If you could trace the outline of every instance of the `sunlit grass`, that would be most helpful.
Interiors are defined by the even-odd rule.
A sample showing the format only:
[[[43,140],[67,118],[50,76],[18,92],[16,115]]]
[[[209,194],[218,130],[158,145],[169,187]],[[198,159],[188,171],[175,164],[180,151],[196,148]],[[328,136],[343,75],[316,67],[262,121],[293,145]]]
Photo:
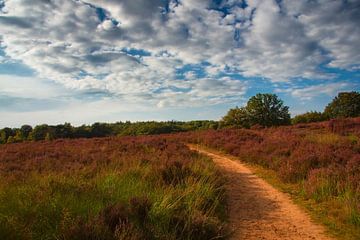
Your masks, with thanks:
[[[305,138],[305,140],[315,143],[320,144],[336,144],[340,142],[343,138],[337,134],[329,133],[323,133],[321,134],[308,134]]]
[[[190,158],[174,165],[171,159],[167,159],[168,163],[161,160],[163,152],[153,151],[145,146],[144,151],[157,155],[159,160],[146,161],[140,160],[132,160],[126,163],[118,159],[106,164],[98,164],[98,168],[85,168],[68,173],[63,171],[54,171],[30,174],[26,177],[16,180],[4,179],[0,185],[0,239],[88,239],[100,239],[96,237],[102,235],[101,239],[198,239],[225,238],[225,194],[223,186],[224,180],[215,168],[211,160],[196,154],[192,154],[182,146],[178,151],[185,151],[184,156]],[[124,222],[117,224],[113,217],[123,216]],[[107,226],[115,221],[117,227],[113,230]],[[109,213],[105,211],[114,207]],[[163,174],[169,171],[173,174]]]

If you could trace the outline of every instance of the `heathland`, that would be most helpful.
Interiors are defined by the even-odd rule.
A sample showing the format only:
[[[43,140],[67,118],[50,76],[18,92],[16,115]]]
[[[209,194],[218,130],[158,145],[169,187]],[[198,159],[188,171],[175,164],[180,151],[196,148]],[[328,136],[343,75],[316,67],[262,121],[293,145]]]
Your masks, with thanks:
[[[295,201],[304,206],[311,212],[314,218],[326,225],[330,231],[341,239],[360,239],[360,118],[349,118],[317,123],[303,124],[273,128],[254,127],[253,129],[230,129],[202,131],[176,134],[172,136],[191,143],[222,151],[254,167],[255,172],[283,191],[290,193]]]
[[[216,168],[210,159],[189,150],[185,144],[192,143],[223,151],[255,167],[260,165],[258,173],[284,191],[289,192],[297,202],[307,207],[316,220],[325,224],[331,232],[341,239],[359,239],[360,232],[360,118],[350,118],[324,122],[269,128],[207,130],[156,136],[95,138],[91,139],[74,139],[19,143],[0,146],[0,174],[1,178],[0,191],[0,239],[219,239],[227,237],[226,218],[226,195],[224,187],[226,180]]]
[[[342,239],[360,239],[360,117],[360,94],[356,92],[341,93],[321,112],[309,112],[290,119],[289,108],[274,94],[258,94],[250,99],[245,107],[231,109],[221,121],[114,123],[98,123],[88,126],[73,127],[69,123],[54,126],[40,125],[33,128],[28,125],[13,129],[5,128],[0,130],[0,162],[0,239],[103,239],[107,240],[134,239],[226,239],[231,235],[229,224],[233,202],[228,196],[226,185],[237,183],[241,184],[242,180],[228,178],[210,158],[189,149],[189,143],[225,153],[235,161],[240,161],[281,191],[289,193],[292,199],[306,212],[310,213],[316,222],[324,224],[332,235]],[[237,194],[237,207],[243,201],[247,205],[246,195]],[[125,136],[156,134],[147,136]]]
[[[225,217],[223,179],[209,159],[189,150],[184,144],[155,137],[140,137],[136,138],[117,138],[61,140],[4,145],[0,147],[0,239],[216,239],[224,238],[225,229],[224,224]]]

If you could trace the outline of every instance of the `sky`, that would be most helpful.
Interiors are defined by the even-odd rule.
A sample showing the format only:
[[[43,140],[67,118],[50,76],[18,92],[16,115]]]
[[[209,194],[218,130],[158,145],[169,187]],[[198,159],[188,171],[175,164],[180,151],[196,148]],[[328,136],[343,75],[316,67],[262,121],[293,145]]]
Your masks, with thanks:
[[[77,125],[101,122],[159,120],[173,120],[220,119],[231,108],[245,105],[248,99],[257,93],[276,93],[289,108],[292,116],[312,110],[321,111],[341,91],[360,91],[360,0],[354,0],[195,0],[0,0],[0,127],[18,127],[24,124],[57,124],[67,122]]]

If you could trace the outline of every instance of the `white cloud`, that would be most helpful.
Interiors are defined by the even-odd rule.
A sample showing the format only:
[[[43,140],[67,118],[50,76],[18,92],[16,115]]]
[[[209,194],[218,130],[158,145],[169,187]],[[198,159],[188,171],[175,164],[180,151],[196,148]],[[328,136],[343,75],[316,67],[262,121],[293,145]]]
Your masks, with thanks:
[[[360,13],[358,1],[350,1],[346,4],[339,1],[315,1],[311,3],[304,1],[283,1],[279,4],[275,1],[247,1],[248,7],[242,9],[240,0],[225,0],[217,4],[210,0],[185,0],[168,2],[161,0],[105,0],[101,1],[89,0],[56,1],[4,0],[5,5],[0,14],[0,42],[5,48],[6,55],[15,60],[19,60],[36,71],[40,78],[50,79],[73,91],[98,91],[108,93],[124,101],[145,104],[149,103],[161,107],[191,104],[198,105],[214,104],[237,100],[245,94],[247,87],[245,82],[229,78],[217,78],[220,72],[240,73],[248,77],[264,77],[273,81],[287,81],[299,77],[313,79],[333,77],[321,71],[320,65],[329,62],[328,66],[354,70],[359,67],[360,60],[358,39],[360,35],[358,23]],[[210,63],[204,69],[204,76],[198,77],[190,71],[184,73],[185,79],[178,79],[177,71],[188,64],[201,64],[205,62]],[[224,8],[228,9],[228,15],[219,10]],[[146,51],[151,54],[142,55],[140,51]],[[139,53],[130,52],[135,48]]]
[[[328,53],[330,60],[328,66],[331,67],[347,69],[359,69],[360,65],[360,47],[359,43],[360,35],[360,2],[356,0],[345,1],[323,0],[310,2],[302,1],[291,1],[287,0],[285,4],[288,8],[289,13],[299,15],[299,20],[304,26],[306,33],[310,38],[315,39],[322,48]]]
[[[49,81],[33,77],[20,77],[9,75],[0,75],[0,95],[6,95],[14,97],[25,98],[35,98],[40,99],[51,98],[55,98],[60,96],[64,96],[64,92],[66,89]]]
[[[325,95],[333,97],[334,96],[340,91],[352,90],[352,86],[348,83],[344,82],[339,82],[337,83],[320,84],[301,88],[300,88],[277,89],[276,92],[282,92],[290,94],[294,97],[303,101],[307,101],[311,100],[315,97],[322,95]]]

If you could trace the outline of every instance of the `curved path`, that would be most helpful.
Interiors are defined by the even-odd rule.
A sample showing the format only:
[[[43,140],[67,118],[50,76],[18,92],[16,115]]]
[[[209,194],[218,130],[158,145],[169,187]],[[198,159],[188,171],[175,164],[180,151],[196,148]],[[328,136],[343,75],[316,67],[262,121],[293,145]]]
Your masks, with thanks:
[[[238,161],[234,161],[220,154],[213,153],[192,145],[190,148],[211,157],[214,161],[226,175],[228,182],[226,187],[229,201],[229,216],[230,226],[233,234],[231,239],[247,239],[245,240],[260,239],[272,240],[274,239],[299,240],[318,239],[323,240],[331,238],[325,234],[325,230],[323,226],[314,223],[307,214],[292,202],[289,196],[277,190],[266,182],[252,173],[245,165]]]

